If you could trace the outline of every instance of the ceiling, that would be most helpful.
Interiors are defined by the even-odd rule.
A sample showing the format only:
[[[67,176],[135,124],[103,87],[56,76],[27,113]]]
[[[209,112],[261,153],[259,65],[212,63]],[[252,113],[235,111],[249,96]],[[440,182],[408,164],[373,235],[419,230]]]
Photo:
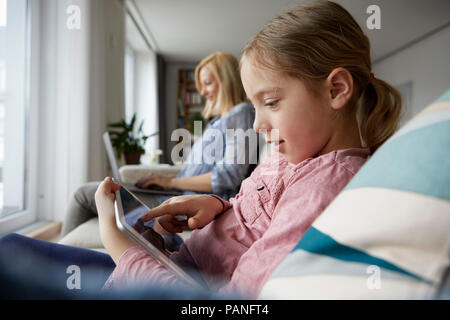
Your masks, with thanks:
[[[129,0],[129,5],[134,6],[134,14],[139,15],[141,28],[149,39],[149,44],[169,62],[188,62],[195,63],[214,51],[227,51],[239,57],[242,49],[248,40],[269,20],[286,9],[302,3],[310,2],[305,0]],[[372,60],[376,62],[392,53],[430,33],[450,24],[450,0],[336,0],[352,14],[366,33],[372,43]],[[366,13],[367,7],[372,4],[377,4],[381,10],[381,30],[367,30],[366,21],[370,14]],[[127,35],[135,50],[145,50],[146,46],[136,29],[128,22]]]

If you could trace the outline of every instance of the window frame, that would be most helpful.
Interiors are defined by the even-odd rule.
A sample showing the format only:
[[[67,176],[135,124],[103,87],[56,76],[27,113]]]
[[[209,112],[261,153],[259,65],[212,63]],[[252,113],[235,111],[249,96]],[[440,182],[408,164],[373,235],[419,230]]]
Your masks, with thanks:
[[[39,42],[40,44],[40,11],[41,1],[33,0],[26,0],[27,37],[26,58],[25,65],[26,75],[26,92],[25,107],[26,111],[25,126],[27,131],[25,135],[25,188],[24,192],[25,204],[25,209],[0,218],[0,234],[17,230],[33,223],[37,220],[38,183],[37,182],[39,161],[39,132],[38,128],[39,120],[39,71],[40,57],[39,53],[40,49]]]

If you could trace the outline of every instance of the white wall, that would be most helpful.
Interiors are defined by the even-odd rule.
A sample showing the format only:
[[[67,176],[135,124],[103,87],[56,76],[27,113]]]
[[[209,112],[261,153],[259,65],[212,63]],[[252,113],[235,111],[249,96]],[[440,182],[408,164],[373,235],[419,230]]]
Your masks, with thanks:
[[[101,136],[107,129],[107,124],[118,121],[125,116],[124,106],[125,102],[124,73],[125,45],[125,10],[117,0],[98,0],[89,2],[91,6],[90,11],[91,20],[89,56],[90,63],[89,70],[90,77],[89,82],[90,91],[89,95],[90,99],[89,130],[89,163],[87,181],[94,181],[103,180],[106,175],[110,173],[107,159]]]
[[[373,65],[373,71],[376,77],[380,78],[395,86],[401,86],[409,82],[412,82],[412,93],[410,106],[405,111],[405,120],[415,115],[420,111],[450,88],[450,25],[436,33],[389,57],[380,61]]]
[[[157,70],[156,54],[151,51],[146,52],[137,52],[134,54],[135,60],[134,94],[135,110],[137,113],[137,121],[136,128],[144,119],[143,131],[147,136],[159,130],[158,121],[158,103],[157,80]],[[141,162],[146,165],[150,164],[151,157],[159,147],[159,141],[158,136],[153,136],[148,139],[146,145],[146,154],[141,158]]]

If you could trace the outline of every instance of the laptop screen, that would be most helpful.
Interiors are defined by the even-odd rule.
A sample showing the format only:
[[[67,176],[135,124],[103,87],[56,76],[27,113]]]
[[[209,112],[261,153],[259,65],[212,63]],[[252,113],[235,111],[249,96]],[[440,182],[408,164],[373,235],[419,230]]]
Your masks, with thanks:
[[[114,151],[109,134],[109,132],[105,132],[103,135],[103,139],[108,158],[114,179],[119,183],[121,183],[120,175],[119,172],[117,162]]]

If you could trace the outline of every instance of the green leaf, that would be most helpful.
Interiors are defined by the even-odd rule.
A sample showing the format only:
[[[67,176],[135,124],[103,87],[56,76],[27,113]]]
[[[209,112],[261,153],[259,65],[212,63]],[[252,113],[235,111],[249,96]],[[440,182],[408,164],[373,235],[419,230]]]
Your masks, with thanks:
[[[139,127],[138,132],[139,133],[141,133],[143,129],[144,120],[143,119]]]
[[[155,132],[149,135],[145,135],[143,131],[144,120],[142,120],[138,128],[138,132],[134,132],[134,126],[136,122],[136,113],[134,113],[129,123],[128,124],[124,118],[120,122],[116,122],[108,124],[108,127],[114,129],[109,132],[111,139],[112,144],[119,159],[124,152],[140,152],[144,153],[145,149],[144,147],[149,137],[156,136],[160,132]]]

